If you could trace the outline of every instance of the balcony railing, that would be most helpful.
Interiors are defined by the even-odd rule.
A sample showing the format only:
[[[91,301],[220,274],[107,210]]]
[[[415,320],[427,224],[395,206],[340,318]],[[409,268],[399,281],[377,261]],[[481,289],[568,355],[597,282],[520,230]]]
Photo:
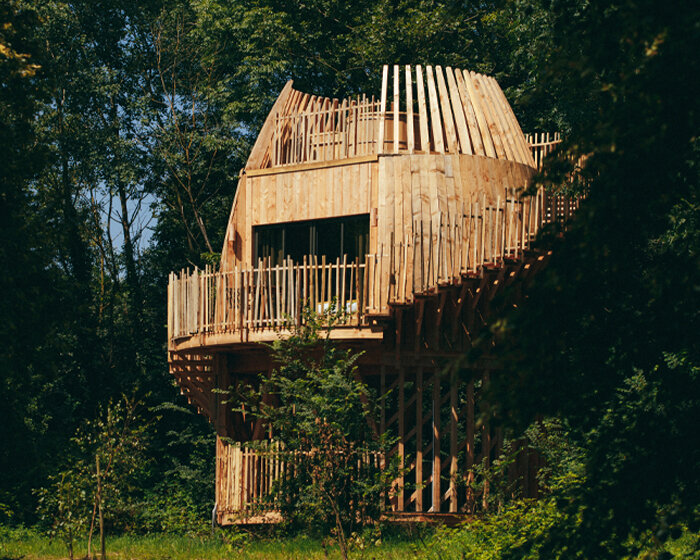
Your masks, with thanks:
[[[440,66],[401,66],[383,67],[381,96],[377,99],[365,95],[341,100],[307,94],[292,89],[283,109],[274,115],[270,143],[264,166],[272,168],[382,154],[416,153],[431,154],[468,154],[513,161],[540,168],[542,159],[560,141],[559,134],[537,134],[524,137],[514,114],[498,84],[493,78],[472,72]]]
[[[272,140],[271,161],[272,167],[335,160],[374,154],[378,153],[378,135],[380,114],[380,105],[377,100],[364,98],[345,100],[339,105],[337,100],[319,98],[308,112],[300,112],[276,117]]]
[[[219,515],[231,515],[247,522],[275,522],[281,519],[274,486],[284,478],[293,478],[300,463],[299,459],[312,456],[314,452],[287,451],[280,441],[258,441],[251,445],[246,443],[225,441],[217,437],[216,495],[217,511]],[[350,467],[358,471],[370,469],[379,470],[384,463],[384,459],[380,453],[365,453],[362,457],[352,456],[357,458],[357,463]],[[328,451],[322,450],[319,455],[323,456]]]
[[[541,171],[545,157],[555,150],[557,146],[562,142],[561,134],[557,132],[553,133],[545,132],[547,133],[536,133],[526,134],[525,136],[532,153],[536,168]]]
[[[454,218],[440,214],[434,222],[415,222],[409,235],[378,247],[375,253],[366,255],[363,261],[344,258],[329,261],[324,257],[310,256],[297,263],[288,259],[276,266],[261,258],[255,267],[217,270],[212,267],[171,273],[168,288],[168,334],[171,341],[199,334],[237,333],[243,342],[251,331],[282,330],[302,320],[304,307],[322,313],[333,305],[344,314],[344,326],[365,327],[374,316],[388,315],[391,306],[411,304],[416,294],[428,294],[443,286],[460,283],[464,277],[477,275],[484,266],[500,266],[508,259],[520,259],[544,223],[567,220],[579,205],[580,199],[548,195],[541,189],[536,196],[522,199],[513,192],[493,204],[488,204],[484,196],[466,204],[462,217]]]

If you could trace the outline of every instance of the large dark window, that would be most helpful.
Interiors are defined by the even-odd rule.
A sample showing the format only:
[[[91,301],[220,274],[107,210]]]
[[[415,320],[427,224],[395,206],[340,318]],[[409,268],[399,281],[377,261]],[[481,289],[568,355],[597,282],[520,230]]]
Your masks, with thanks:
[[[326,256],[327,262],[334,262],[338,258],[342,259],[346,254],[348,262],[353,262],[356,258],[363,262],[369,248],[369,216],[365,214],[357,216],[289,223],[264,226],[259,226],[254,229],[255,241],[255,251],[254,258],[256,262],[260,258],[270,259],[272,265],[280,264],[287,255],[296,262],[301,262],[306,255]]]

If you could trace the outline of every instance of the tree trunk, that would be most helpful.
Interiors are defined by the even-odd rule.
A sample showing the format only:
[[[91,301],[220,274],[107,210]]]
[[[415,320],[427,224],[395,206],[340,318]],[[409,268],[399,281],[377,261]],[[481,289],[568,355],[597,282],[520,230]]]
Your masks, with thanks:
[[[104,521],[103,516],[101,479],[99,455],[96,455],[96,468],[97,482],[98,512],[99,518],[100,540],[101,560],[106,560],[105,542]]]
[[[337,536],[338,536],[338,541],[342,556],[344,560],[348,560],[348,556],[349,552],[341,519],[339,509],[335,500],[331,499],[331,503],[335,516]]]

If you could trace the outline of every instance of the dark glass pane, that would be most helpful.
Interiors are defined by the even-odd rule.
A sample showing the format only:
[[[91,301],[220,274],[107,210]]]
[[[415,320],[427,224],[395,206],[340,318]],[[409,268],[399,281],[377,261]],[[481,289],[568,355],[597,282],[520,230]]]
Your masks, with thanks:
[[[293,223],[285,224],[285,243],[284,248],[285,252],[285,256],[290,256],[294,262],[300,263],[303,262],[303,257],[309,255],[311,250],[310,242],[311,226],[310,222]]]
[[[366,215],[344,219],[343,244],[343,251],[347,256],[348,263],[358,258],[360,262],[364,262],[365,256],[369,250],[369,217]]]
[[[341,218],[299,222],[255,227],[255,263],[259,258],[270,259],[272,266],[279,265],[288,255],[295,263],[301,263],[306,255],[317,255],[320,261],[325,254],[326,262],[333,263],[339,258],[342,262],[343,254],[347,255],[347,262],[353,262],[357,257],[362,263],[369,248],[369,215]]]
[[[341,220],[329,220],[317,221],[316,226],[317,243],[316,252],[320,261],[322,256],[326,255],[326,262],[335,262],[339,257],[342,261],[341,248]]]
[[[281,263],[283,256],[283,227],[275,225],[256,228],[256,241],[255,264],[257,265],[258,259],[269,259],[273,266]]]

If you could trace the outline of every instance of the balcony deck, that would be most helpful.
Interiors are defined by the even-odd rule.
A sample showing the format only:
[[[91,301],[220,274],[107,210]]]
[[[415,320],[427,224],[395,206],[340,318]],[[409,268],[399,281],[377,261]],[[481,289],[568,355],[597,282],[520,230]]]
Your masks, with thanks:
[[[231,270],[199,269],[170,274],[168,290],[168,337],[170,350],[175,351],[218,346],[243,345],[271,341],[288,331],[291,325],[302,320],[304,307],[319,313],[328,310],[331,304],[344,314],[342,325],[333,330],[332,336],[339,339],[381,339],[381,330],[376,324],[391,315],[394,308],[413,304],[416,298],[436,293],[442,287],[460,285],[464,279],[481,275],[485,267],[500,267],[507,261],[522,260],[540,228],[551,221],[567,219],[578,206],[580,200],[549,196],[542,190],[535,196],[523,200],[514,193],[491,206],[485,200],[472,202],[466,215],[459,222],[440,218],[436,228],[432,223],[416,223],[413,235],[365,256],[364,262],[341,260],[330,262],[309,256],[300,264],[288,260],[275,267],[260,259],[254,268],[235,268]]]

